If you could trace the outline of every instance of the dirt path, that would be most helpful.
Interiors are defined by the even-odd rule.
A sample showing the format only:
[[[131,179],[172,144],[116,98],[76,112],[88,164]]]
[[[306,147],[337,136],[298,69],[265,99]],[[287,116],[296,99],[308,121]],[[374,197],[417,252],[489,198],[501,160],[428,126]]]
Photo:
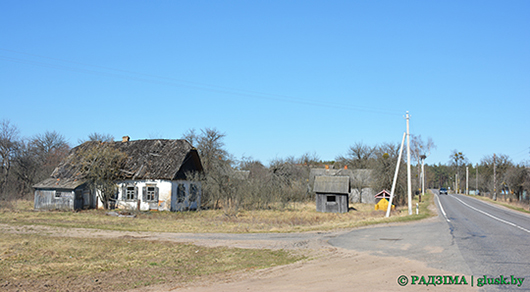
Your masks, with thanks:
[[[219,279],[205,277],[193,283],[178,285],[160,285],[131,290],[131,292],[168,291],[195,291],[199,292],[242,291],[422,291],[436,290],[450,291],[475,290],[469,286],[447,285],[440,287],[417,285],[398,286],[397,280],[400,275],[405,275],[410,279],[410,275],[453,275],[453,273],[428,267],[422,262],[400,257],[382,257],[371,255],[366,252],[360,252],[332,247],[326,241],[349,231],[295,233],[281,234],[213,234],[165,233],[114,231],[77,228],[60,228],[44,226],[12,226],[0,223],[0,232],[21,233],[36,233],[54,236],[110,238],[120,238],[127,237],[139,239],[191,243],[207,247],[224,246],[243,248],[254,248],[285,249],[308,255],[311,259],[290,265],[249,272],[241,272],[226,275]]]
[[[402,258],[387,258],[372,256],[365,253],[347,252],[343,250],[327,250],[319,258],[306,262],[298,263],[282,267],[264,270],[258,272],[220,281],[213,281],[181,287],[168,287],[160,286],[149,289],[135,290],[135,292],[156,291],[192,291],[196,292],[249,291],[357,291],[427,291],[431,290],[448,291],[477,291],[469,286],[449,286],[439,287],[420,285],[402,287],[397,284],[397,278],[401,275],[414,275],[418,274],[431,275],[451,275],[451,273],[426,267],[423,263]]]

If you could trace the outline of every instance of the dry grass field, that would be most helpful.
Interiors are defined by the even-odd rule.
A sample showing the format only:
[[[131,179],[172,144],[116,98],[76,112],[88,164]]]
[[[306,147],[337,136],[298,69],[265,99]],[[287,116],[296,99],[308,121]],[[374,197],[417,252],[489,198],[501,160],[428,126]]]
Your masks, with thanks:
[[[302,256],[292,255],[285,251],[239,249],[222,247],[208,248],[187,244],[143,240],[128,238],[115,239],[55,237],[32,234],[8,234],[3,234],[0,243],[0,290],[5,291],[100,291],[123,290],[163,283],[179,283],[191,281],[204,276],[213,276],[235,271],[258,269],[287,264],[300,260]]]
[[[208,247],[172,242],[144,240],[125,236],[117,238],[91,238],[59,237],[42,231],[30,233],[5,231],[0,236],[0,291],[120,291],[162,283],[178,285],[186,282],[201,281],[210,277],[221,278],[225,275],[292,263],[304,259],[306,255],[283,250],[247,249],[220,247]],[[272,210],[240,211],[236,216],[228,216],[221,210],[203,210],[199,212],[138,212],[135,218],[112,217],[107,215],[105,210],[89,210],[77,212],[43,211],[33,211],[32,202],[20,201],[0,209],[0,223],[12,230],[30,229],[34,226],[99,229],[117,231],[140,231],[186,233],[204,233],[293,232],[340,229],[389,222],[416,220],[432,216],[428,208],[432,201],[432,196],[425,196],[420,208],[420,215],[406,216],[406,208],[398,208],[390,218],[384,218],[384,212],[373,210],[373,205],[361,204],[352,204],[350,212],[343,214],[322,213],[316,212],[314,203],[297,204],[286,209]]]
[[[420,215],[409,216],[405,205],[397,208],[392,214],[390,218],[384,218],[384,211],[375,211],[373,204],[350,204],[350,212],[341,214],[316,212],[315,202],[294,204],[287,208],[268,210],[241,211],[234,215],[227,215],[223,210],[202,210],[198,212],[138,212],[134,218],[106,216],[107,210],[85,210],[77,212],[51,211],[34,211],[32,202],[26,201],[15,202],[8,208],[0,208],[0,223],[15,225],[44,225],[48,226],[89,228],[109,230],[130,231],[214,233],[234,233],[291,232],[320,231],[344,228],[351,228],[382,223],[417,220],[432,216],[427,207],[432,200],[432,196],[428,194],[420,205]]]

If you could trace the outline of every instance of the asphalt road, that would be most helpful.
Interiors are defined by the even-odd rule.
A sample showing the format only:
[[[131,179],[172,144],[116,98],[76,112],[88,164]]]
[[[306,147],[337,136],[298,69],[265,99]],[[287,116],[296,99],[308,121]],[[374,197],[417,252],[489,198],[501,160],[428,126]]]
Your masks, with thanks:
[[[453,236],[460,250],[463,257],[474,275],[491,277],[508,276],[512,275],[525,278],[527,282],[517,289],[509,286],[501,286],[497,288],[506,288],[512,290],[530,290],[530,216],[525,214],[489,204],[472,198],[460,195],[437,196],[444,210]]]
[[[418,223],[379,227],[355,230],[328,240],[331,245],[352,250],[367,251],[375,255],[383,255],[398,256],[423,261],[429,266],[469,277],[473,274],[476,285],[477,278],[496,278],[513,276],[525,279],[520,287],[516,285],[484,285],[481,290],[492,291],[530,291],[530,216],[504,208],[488,204],[473,198],[457,195],[436,195],[436,204],[439,210],[439,217]],[[421,275],[421,270],[416,272]]]

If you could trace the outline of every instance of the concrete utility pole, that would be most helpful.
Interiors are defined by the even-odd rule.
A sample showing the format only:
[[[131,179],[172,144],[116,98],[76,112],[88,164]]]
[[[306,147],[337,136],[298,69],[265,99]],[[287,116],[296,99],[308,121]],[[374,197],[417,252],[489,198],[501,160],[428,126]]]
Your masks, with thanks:
[[[401,146],[399,152],[398,160],[397,163],[395,173],[391,190],[390,200],[387,208],[386,217],[389,217],[393,200],[393,198],[397,181],[398,174],[399,170],[400,162],[402,157],[403,147],[405,141],[406,133],[404,133],[403,136]]]
[[[469,195],[469,166],[466,166],[466,195]]]
[[[455,174],[455,193],[458,194],[458,174]]]
[[[476,184],[475,195],[479,194],[478,193],[478,163],[476,163]]]
[[[409,215],[412,215],[412,195],[411,176],[411,164],[410,143],[410,131],[409,122],[410,118],[408,110],[406,113],[407,137],[407,185],[408,201],[408,205]]]
[[[494,152],[493,157],[493,164],[494,180],[494,186],[493,199],[495,202],[497,198],[496,189],[496,155]]]
[[[421,188],[421,192],[419,198],[419,202],[421,202],[421,196],[425,194],[425,187],[424,170],[424,162],[427,156],[424,154],[420,156],[421,160],[422,160],[421,177],[422,184]]]

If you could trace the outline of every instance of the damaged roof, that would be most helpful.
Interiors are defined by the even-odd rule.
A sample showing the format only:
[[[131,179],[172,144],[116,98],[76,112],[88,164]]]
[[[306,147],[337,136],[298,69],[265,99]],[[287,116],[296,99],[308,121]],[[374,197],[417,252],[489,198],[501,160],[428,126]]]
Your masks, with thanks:
[[[39,189],[68,189],[73,190],[87,182],[83,179],[68,178],[64,179],[56,178],[49,178],[42,181],[32,187]]]
[[[185,179],[186,172],[191,171],[202,171],[202,165],[196,149],[186,140],[164,139],[152,139],[148,140],[139,140],[120,142],[110,142],[88,141],[72,149],[69,154],[52,173],[51,178],[62,180],[66,179],[75,180],[83,179],[82,168],[79,157],[82,152],[103,143],[124,153],[127,157],[126,161],[122,169],[120,169],[122,179],[130,179],[134,180],[149,179],[164,179],[168,180]]]

